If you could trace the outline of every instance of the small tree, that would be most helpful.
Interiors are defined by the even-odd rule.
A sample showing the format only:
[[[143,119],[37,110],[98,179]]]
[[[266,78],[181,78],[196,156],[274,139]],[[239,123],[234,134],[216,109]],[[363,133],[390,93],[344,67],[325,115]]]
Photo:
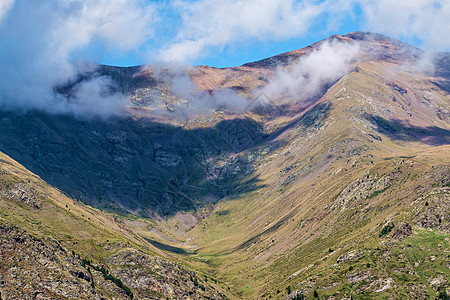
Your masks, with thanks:
[[[314,298],[318,298],[319,296],[317,290],[314,290],[313,294]]]
[[[379,237],[381,237],[388,234],[389,233],[390,233],[395,226],[394,224],[389,224],[384,227],[379,235]]]
[[[291,288],[289,285],[286,289],[287,294],[289,295],[291,292]]]

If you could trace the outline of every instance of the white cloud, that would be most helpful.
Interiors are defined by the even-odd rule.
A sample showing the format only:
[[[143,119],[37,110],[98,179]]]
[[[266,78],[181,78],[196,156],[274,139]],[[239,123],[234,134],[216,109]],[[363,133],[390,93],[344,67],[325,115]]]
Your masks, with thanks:
[[[99,0],[95,1],[85,0],[17,0],[4,25],[0,30],[0,40],[5,41],[0,49],[0,68],[5,75],[0,82],[0,105],[7,108],[19,107],[23,109],[34,108],[52,112],[70,112],[78,115],[82,113],[88,116],[100,115],[105,116],[106,103],[119,112],[118,104],[124,102],[116,100],[121,95],[105,95],[105,89],[110,88],[111,82],[102,78],[83,83],[75,88],[76,93],[70,100],[55,93],[54,88],[73,80],[81,70],[73,64],[73,60],[82,60],[86,49],[93,45],[101,45],[100,48],[121,51],[135,50],[148,40],[152,33],[151,29],[154,10],[152,6],[145,5],[139,0]],[[112,113],[114,109],[107,110]]]
[[[320,90],[321,87],[338,79],[348,72],[351,63],[358,59],[359,55],[359,45],[355,43],[339,42],[333,41],[322,43],[318,48],[302,58],[295,64],[287,69],[283,68],[278,70],[274,78],[270,81],[268,85],[258,92],[263,92],[272,99],[276,99],[281,96],[290,98],[295,101],[301,101],[316,95]]]
[[[280,40],[304,35],[317,19],[319,15],[323,12],[325,3],[310,1],[280,0],[276,1],[266,0],[210,0],[194,1],[176,0],[172,7],[181,15],[182,25],[173,43],[161,52],[161,59],[167,61],[188,61],[194,59],[215,47],[220,48],[236,42],[242,43],[249,39],[256,39],[265,41],[274,40]]]
[[[0,26],[2,25],[12,7],[13,7],[15,0],[1,0],[0,3]]]
[[[410,0],[406,1],[386,0],[360,0],[356,2],[361,6],[364,16],[363,22],[366,30],[384,33],[397,38],[417,39],[423,41],[424,47],[436,50],[444,50],[450,48],[450,1],[446,0]]]
[[[170,43],[160,51],[160,59],[167,61],[192,61],[213,51],[221,52],[227,46],[254,40],[265,41],[275,41],[302,37],[313,31],[321,30],[333,35],[340,28],[344,21],[353,20],[361,24],[363,30],[378,32],[399,38],[405,38],[411,41],[423,41],[424,47],[435,50],[444,50],[450,48],[450,39],[447,35],[450,31],[450,0],[411,0],[407,1],[389,0],[333,0],[316,1],[280,0],[276,1],[268,0],[199,0],[195,1],[181,0],[175,0],[170,6],[181,17],[181,25],[176,35]],[[362,11],[361,17],[356,11]]]

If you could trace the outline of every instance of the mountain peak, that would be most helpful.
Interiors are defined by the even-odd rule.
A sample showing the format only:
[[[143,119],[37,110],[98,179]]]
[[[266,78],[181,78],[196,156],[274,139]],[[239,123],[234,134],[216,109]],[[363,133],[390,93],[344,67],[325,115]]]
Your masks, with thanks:
[[[244,64],[242,67],[259,68],[264,68],[273,69],[279,66],[287,65],[292,62],[316,49],[325,42],[340,41],[345,42],[353,42],[358,43],[361,47],[361,51],[366,59],[375,60],[380,60],[401,61],[413,59],[419,57],[423,52],[423,51],[409,44],[387,36],[378,33],[354,31],[344,35],[333,35],[320,41],[306,47],[280,54],[257,61]]]

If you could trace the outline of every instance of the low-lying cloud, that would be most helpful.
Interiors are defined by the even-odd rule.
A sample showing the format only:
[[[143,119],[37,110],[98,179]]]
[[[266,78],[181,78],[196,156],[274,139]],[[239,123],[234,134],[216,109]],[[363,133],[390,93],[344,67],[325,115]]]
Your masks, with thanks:
[[[83,74],[86,66],[75,62],[84,59],[94,59],[99,51],[89,51],[90,48],[111,49],[118,51],[128,51],[137,48],[151,36],[152,6],[142,6],[139,0],[119,0],[99,1],[77,0],[18,0],[14,1],[1,2],[0,11],[4,26],[0,28],[0,40],[2,44],[0,51],[0,68],[2,75],[0,82],[0,107],[4,109],[17,109],[24,110],[37,109],[52,113],[68,113],[80,117],[106,116],[122,113],[126,100],[123,95],[111,93],[112,81],[104,77],[93,77],[74,86],[69,96],[57,92],[57,88],[76,81],[77,77]]]
[[[307,100],[321,92],[324,87],[334,82],[349,72],[351,64],[359,59],[359,44],[334,40],[321,43],[316,49],[303,56],[296,62],[284,67],[280,66],[266,86],[252,90],[253,98],[248,98],[231,89],[217,89],[213,91],[200,91],[189,76],[189,67],[177,65],[163,65],[159,67],[152,66],[152,71],[158,80],[167,84],[167,92],[152,94],[152,102],[159,103],[159,108],[151,110],[153,115],[158,115],[182,117],[188,119],[203,114],[210,114],[219,109],[224,109],[230,112],[239,113],[244,113],[264,105],[281,105],[277,100],[289,101],[298,103]],[[162,103],[167,100],[170,96],[174,96],[177,100],[168,111]],[[261,98],[262,93],[269,98]],[[273,100],[269,103],[263,102]]]
[[[154,93],[150,96],[152,102],[156,103],[156,107],[152,110],[152,115],[161,115],[189,119],[197,116],[210,114],[220,109],[238,113],[244,111],[248,104],[248,99],[229,88],[220,88],[210,91],[199,90],[195,83],[191,79],[189,75],[190,66],[175,64],[163,64],[156,66],[148,66],[151,68],[155,78],[160,82],[166,85],[167,91]],[[168,102],[169,97],[177,98],[176,103],[169,103],[170,109],[168,110],[163,104]]]
[[[70,94],[58,93],[60,87],[76,82],[78,77],[85,75],[86,67],[80,67],[79,61],[100,61],[105,53],[135,53],[142,56],[167,61],[196,61],[213,51],[220,53],[231,48],[256,41],[263,42],[283,41],[307,36],[315,28],[321,28],[323,33],[331,33],[340,28],[345,19],[350,18],[360,23],[363,29],[378,31],[393,36],[421,42],[427,49],[444,50],[450,48],[450,39],[446,38],[450,29],[450,2],[446,0],[412,0],[407,2],[387,0],[317,1],[281,0],[176,0],[168,2],[135,0],[0,0],[0,68],[2,75],[0,82],[0,108],[27,110],[36,109],[52,113],[66,113],[81,117],[109,116],[123,113],[128,101],[125,96],[114,92],[114,82],[108,78],[95,76],[74,85]],[[272,97],[282,92],[292,97],[313,95],[321,83],[334,80],[343,73],[356,50],[347,46],[329,45],[305,58],[289,70],[279,70],[276,76],[263,91]],[[210,111],[212,107],[227,105],[234,110],[242,109],[244,105],[243,98],[232,90],[218,90],[211,93],[196,91],[188,78],[179,74],[171,79],[171,85],[192,111]],[[422,59],[423,65],[429,64],[429,60]]]
[[[349,71],[351,63],[359,59],[359,45],[355,43],[331,41],[332,42],[325,41],[319,47],[300,59],[297,63],[287,68],[279,68],[274,78],[270,81],[268,85],[261,90],[272,99],[276,99],[280,97],[286,97],[296,101],[302,101],[314,96],[320,91],[322,87],[334,82],[344,75]]]

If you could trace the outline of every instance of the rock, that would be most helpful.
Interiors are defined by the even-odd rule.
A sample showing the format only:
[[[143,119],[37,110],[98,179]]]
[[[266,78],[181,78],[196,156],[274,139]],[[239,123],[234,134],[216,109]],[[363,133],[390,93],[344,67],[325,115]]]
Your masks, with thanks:
[[[337,263],[340,264],[340,263],[355,259],[360,257],[361,255],[362,254],[355,252],[357,251],[351,251],[347,253],[343,255],[342,255],[337,259]]]
[[[189,295],[191,299],[223,299],[223,296],[201,277],[177,264],[158,257],[148,255],[142,251],[130,248],[123,248],[127,244],[118,244],[114,247],[107,248],[116,253],[106,259],[106,264],[87,263],[62,246],[55,240],[50,238],[38,239],[30,235],[25,231],[11,225],[0,223],[0,287],[1,299],[92,299],[96,300],[105,299],[128,299],[125,289],[118,285],[119,279],[122,285],[130,287],[135,299],[154,299],[155,291],[164,297],[162,298],[179,299],[185,298]],[[107,278],[103,270],[108,270],[113,279]]]
[[[397,240],[401,240],[411,235],[412,233],[412,229],[409,223],[402,223],[398,225],[398,226],[392,237],[393,239]]]
[[[442,287],[446,285],[448,281],[444,276],[445,275],[439,275],[438,277],[434,278],[430,278],[429,277],[428,282],[432,287],[438,289],[436,288]]]
[[[0,288],[3,299],[39,299],[60,298],[65,297],[73,299],[101,299],[102,293],[91,286],[90,277],[87,270],[83,268],[79,259],[73,259],[70,253],[64,250],[57,241],[51,239],[41,240],[34,238],[24,231],[8,224],[0,224],[0,259],[2,262],[0,265]]]
[[[367,172],[361,177],[346,187],[344,189],[339,195],[334,202],[332,206],[332,210],[344,210],[353,205],[359,203],[363,200],[374,197],[381,193],[390,187],[394,179],[402,173],[397,171],[393,171],[385,175],[378,180],[371,175]]]
[[[7,190],[0,190],[0,195],[11,200],[19,201],[36,209],[40,209],[42,206],[42,202],[39,197],[37,190],[31,185],[24,182],[13,183]]]

